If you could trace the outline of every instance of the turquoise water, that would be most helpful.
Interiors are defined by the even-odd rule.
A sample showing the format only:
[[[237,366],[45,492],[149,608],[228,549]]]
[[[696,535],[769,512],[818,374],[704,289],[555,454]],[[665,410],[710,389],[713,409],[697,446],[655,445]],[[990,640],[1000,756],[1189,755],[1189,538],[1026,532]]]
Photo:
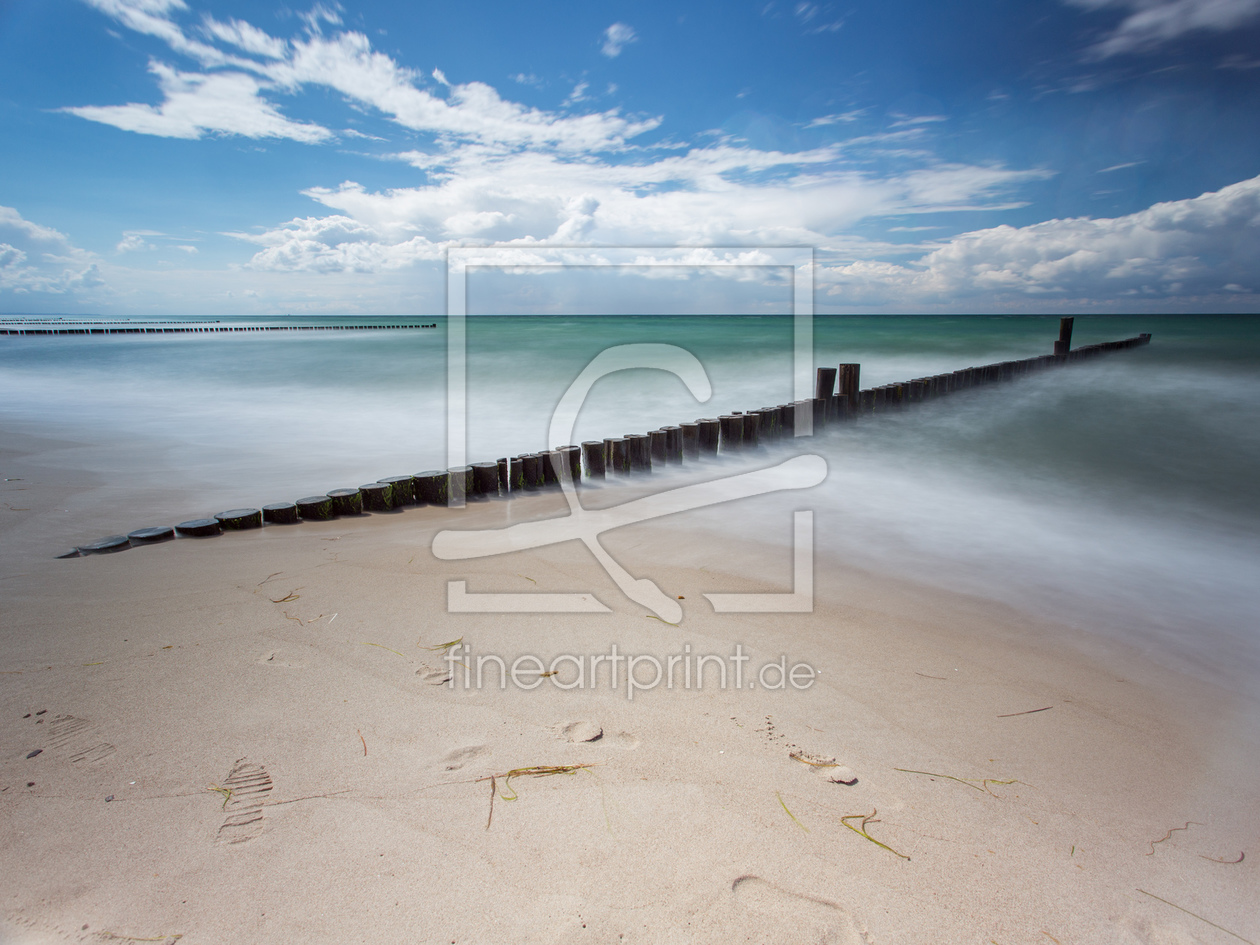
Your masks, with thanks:
[[[829,461],[829,479],[807,498],[816,513],[820,547],[845,560],[991,596],[1129,639],[1154,652],[1190,661],[1213,673],[1260,679],[1260,632],[1256,624],[1260,537],[1260,317],[1077,316],[1074,345],[1152,332],[1152,345],[1001,385],[934,401],[892,416],[845,426],[808,444]],[[97,471],[105,481],[94,498],[148,517],[156,491],[174,514],[189,517],[445,466],[445,325],[435,330],[196,335],[0,337],[0,415],[7,426],[73,442],[42,460]],[[659,372],[629,371],[598,382],[579,416],[576,440],[638,432],[660,425],[785,402],[791,397],[792,320],[785,317],[479,317],[468,320],[468,457],[477,461],[546,447],[549,417],[560,395],[590,358],[610,345],[643,342],[678,344],[700,358],[714,385],[710,403],[698,405],[677,378]],[[815,363],[860,362],[864,386],[1049,352],[1058,332],[1057,316],[848,316],[815,318]],[[758,529],[777,537],[781,509],[769,500],[738,516],[696,513],[716,528]],[[265,322],[224,318],[220,324]]]

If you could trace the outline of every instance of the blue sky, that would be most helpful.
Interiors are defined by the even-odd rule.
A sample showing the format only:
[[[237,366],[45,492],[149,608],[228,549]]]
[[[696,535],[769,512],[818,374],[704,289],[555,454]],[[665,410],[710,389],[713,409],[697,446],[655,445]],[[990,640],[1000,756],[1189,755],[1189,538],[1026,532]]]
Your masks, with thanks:
[[[446,248],[497,243],[656,247],[815,246],[818,312],[1057,311],[1260,311],[1260,0],[1124,0],[645,3],[277,5],[166,0],[0,0],[0,311],[116,314],[428,314],[442,311]],[[784,305],[781,281],[707,274],[681,286],[635,276],[606,279],[609,310],[773,310]],[[492,279],[476,297],[484,311],[546,311],[601,295],[536,279]]]

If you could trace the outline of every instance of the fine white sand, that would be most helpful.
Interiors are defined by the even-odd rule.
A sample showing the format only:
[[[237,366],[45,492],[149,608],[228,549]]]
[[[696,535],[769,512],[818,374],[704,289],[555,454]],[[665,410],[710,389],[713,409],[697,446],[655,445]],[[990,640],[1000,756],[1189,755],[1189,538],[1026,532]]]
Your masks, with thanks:
[[[167,543],[108,556],[54,560],[74,542],[153,523],[134,509],[95,507],[101,479],[39,462],[50,443],[6,437],[0,528],[0,942],[352,942],[1145,943],[1260,942],[1260,817],[1254,699],[1169,670],[1143,656],[993,604],[818,560],[812,614],[715,615],[703,592],[784,590],[785,550],[689,533],[684,524],[641,524],[607,536],[606,546],[633,575],[651,578],[686,608],[679,628],[645,616],[577,542],[483,560],[438,562],[428,548],[441,527],[488,527],[561,511],[557,495],[475,505],[461,512],[421,509]],[[704,688],[662,685],[628,699],[623,671],[614,691],[602,663],[591,687],[562,690],[572,664],[531,690],[475,679],[477,656],[589,656],[618,652],[654,656],[746,653],[744,688],[720,687],[712,665]],[[611,608],[608,614],[449,614],[445,605],[449,579],[478,592],[591,592]],[[747,688],[758,667],[785,658],[818,671],[809,689]],[[468,689],[458,665],[451,688],[440,644],[459,639],[475,674]],[[505,773],[540,765],[587,767],[542,778]]]

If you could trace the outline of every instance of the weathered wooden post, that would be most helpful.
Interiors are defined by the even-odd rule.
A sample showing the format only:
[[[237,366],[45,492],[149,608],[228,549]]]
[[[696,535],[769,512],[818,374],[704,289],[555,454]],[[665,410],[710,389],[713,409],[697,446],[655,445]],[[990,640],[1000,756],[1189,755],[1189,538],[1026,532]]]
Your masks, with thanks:
[[[602,480],[606,478],[606,461],[604,440],[582,442],[581,447],[585,464],[587,478]]]
[[[682,451],[684,459],[693,461],[699,459],[701,446],[701,423],[697,422],[685,422],[680,425],[682,438]]]
[[[743,449],[754,449],[759,446],[760,436],[760,414],[756,412],[748,412],[743,415]]]
[[[415,502],[413,479],[409,476],[397,476],[382,479],[377,481],[391,486],[390,502],[392,507],[412,506]]]
[[[415,475],[418,499],[428,504],[444,507],[448,505],[450,491],[449,484],[450,476],[448,472],[440,470],[428,470]]]
[[[299,519],[297,506],[290,502],[264,505],[262,509],[264,521],[269,524],[290,524],[297,523]]]
[[[159,527],[149,527],[138,529],[128,533],[127,537],[129,544],[133,547],[145,544],[153,544],[163,542],[174,538],[174,529],[170,526],[161,526]]]
[[[335,517],[334,500],[326,495],[314,496],[298,499],[295,503],[303,520],[330,520]],[[218,533],[218,523],[215,522],[216,530],[214,534]],[[176,525],[176,530],[180,533],[181,526]]]
[[[382,512],[392,510],[392,491],[390,485],[380,482],[362,485],[358,491],[361,497],[361,509],[369,511]]]
[[[649,432],[651,461],[653,467],[666,465],[668,452],[667,445],[668,438],[664,428]]]
[[[577,484],[581,482],[582,476],[582,456],[580,448],[574,445],[567,445],[557,448],[561,455],[563,463],[562,470],[562,475],[567,477],[568,481]]]
[[[721,428],[721,420],[716,418],[702,418],[698,421],[699,427],[700,453],[707,455],[717,455],[719,447]]]
[[[1059,338],[1054,347],[1054,354],[1057,356],[1066,356],[1071,348],[1071,340],[1073,328],[1074,317],[1069,316],[1060,318],[1060,331]]]
[[[859,395],[860,363],[840,363],[838,367],[838,373],[837,394],[849,397],[848,401],[851,406],[858,404]]]
[[[742,416],[733,414],[719,416],[720,434],[720,448],[723,453],[732,453],[738,451],[743,445],[743,425]]]
[[[629,475],[631,468],[631,461],[629,443],[625,437],[614,437],[605,440],[608,451],[610,471],[616,475],[623,476]]]
[[[202,518],[179,523],[174,526],[175,533],[182,537],[208,537],[221,534],[222,529],[218,520]],[[319,499],[331,506],[331,500],[322,495]],[[330,511],[324,518],[332,519],[332,515]],[[300,499],[298,503],[300,509],[302,503]]]
[[[646,434],[628,434],[623,438],[627,441],[629,454],[631,471],[638,473],[651,473],[652,464],[651,437]]]
[[[230,510],[216,514],[214,517],[224,530],[245,530],[262,527],[263,521],[261,510],[248,508]]]
[[[361,514],[364,510],[364,502],[361,490],[345,488],[333,490],[326,494],[333,502],[333,515],[352,515]]]
[[[496,461],[499,494],[504,497],[508,496],[510,489],[510,467],[509,460],[506,458],[500,458]]]
[[[825,411],[829,417],[834,411],[833,397],[835,393],[837,373],[837,369],[818,367],[816,371],[816,386],[815,399],[824,401]]]
[[[677,465],[683,463],[683,431],[680,425],[672,425],[661,428],[666,435],[665,462],[670,465]]]
[[[472,469],[476,494],[488,497],[499,497],[499,466],[497,462],[483,462],[473,464]]]
[[[472,468],[467,466],[449,468],[449,500],[448,505],[452,504],[459,505],[466,501],[471,490]]]
[[[523,464],[523,486],[525,491],[536,491],[542,488],[543,484],[542,457],[536,453],[526,453],[520,457]]]

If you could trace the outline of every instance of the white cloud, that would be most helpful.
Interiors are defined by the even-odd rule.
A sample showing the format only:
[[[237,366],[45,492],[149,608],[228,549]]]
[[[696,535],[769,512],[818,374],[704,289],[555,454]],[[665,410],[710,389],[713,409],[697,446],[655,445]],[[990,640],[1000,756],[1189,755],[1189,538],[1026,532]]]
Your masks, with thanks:
[[[848,123],[858,120],[864,113],[866,109],[855,109],[847,112],[832,114],[815,118],[805,125],[806,128],[822,127],[842,123]]]
[[[1092,47],[1091,54],[1100,59],[1119,54],[1146,52],[1190,32],[1199,31],[1223,32],[1237,28],[1260,16],[1260,0],[1064,0],[1072,5],[1091,10],[1117,8],[1130,12],[1108,36]]]
[[[289,121],[260,96],[261,86],[255,78],[240,72],[203,73],[183,73],[154,60],[149,69],[157,76],[165,98],[160,106],[135,103],[118,106],[91,106],[69,107],[62,110],[83,118],[111,125],[124,130],[164,137],[195,139],[209,133],[241,135],[252,138],[288,138],[308,144],[331,139],[332,133],[319,125]]]
[[[297,92],[308,86],[330,88],[361,105],[368,106],[408,129],[511,147],[548,147],[577,151],[623,148],[627,140],[659,126],[660,118],[627,119],[614,110],[584,115],[558,115],[504,100],[495,89],[479,81],[453,86],[443,99],[420,86],[425,76],[374,50],[365,34],[346,31],[327,38],[320,29],[322,23],[340,24],[337,12],[321,6],[305,16],[309,35],[285,42],[237,19],[226,24],[207,18],[201,28],[204,35],[259,58],[229,53],[189,37],[171,17],[188,9],[183,0],[84,0],[129,28],[165,41],[174,51],[193,57],[207,69],[232,69],[228,72],[184,73],[157,62],[150,65],[166,98],[160,106],[141,104],[71,107],[64,111],[138,133],[193,139],[208,134],[239,134],[249,137],[282,137],[313,144],[333,139],[332,133],[319,125],[288,120],[266,96],[273,91]],[[436,68],[432,73],[440,83],[446,77]],[[623,44],[632,40],[632,36],[619,35]]]
[[[251,235],[233,234],[267,247],[253,258],[251,266],[261,269],[384,271],[437,256],[446,246],[491,243],[579,243],[601,245],[810,244],[837,249],[854,245],[842,232],[857,221],[872,217],[1001,206],[1004,192],[1044,173],[952,165],[913,168],[883,179],[844,165],[844,150],[835,146],[793,153],[762,151],[725,143],[626,164],[533,151],[507,152],[469,144],[438,155],[416,151],[398,156],[430,174],[431,184],[372,193],[353,181],[336,188],[310,188],[306,194],[336,213],[330,217],[301,219]]]
[[[33,293],[48,293],[61,295],[102,284],[94,255],[72,245],[62,233],[24,219],[16,209],[0,205],[0,292],[22,295]]]
[[[821,269],[818,277],[830,296],[860,305],[862,301],[908,305],[976,299],[998,304],[1005,300],[1035,301],[1072,300],[1091,305],[1099,302],[1211,297],[1222,292],[1260,294],[1256,263],[1260,255],[1260,180],[1259,176],[1191,199],[1159,203],[1143,211],[1116,218],[1058,219],[1023,227],[1001,226],[958,235],[909,266],[866,260]]]
[[[155,235],[144,232],[127,232],[116,246],[114,250],[118,253],[153,250],[157,247],[143,238],[147,235]]]
[[[602,35],[603,39],[601,51],[606,57],[613,58],[618,57],[626,45],[636,42],[638,38],[634,29],[628,25],[620,22],[616,22],[607,28]]]

